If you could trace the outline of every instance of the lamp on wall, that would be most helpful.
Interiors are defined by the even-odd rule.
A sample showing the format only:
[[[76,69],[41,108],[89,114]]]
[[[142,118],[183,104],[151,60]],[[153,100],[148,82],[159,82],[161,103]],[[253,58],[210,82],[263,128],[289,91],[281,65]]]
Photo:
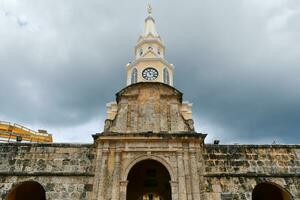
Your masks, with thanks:
[[[214,140],[213,144],[214,143],[216,145],[218,145],[220,141],[218,140]]]

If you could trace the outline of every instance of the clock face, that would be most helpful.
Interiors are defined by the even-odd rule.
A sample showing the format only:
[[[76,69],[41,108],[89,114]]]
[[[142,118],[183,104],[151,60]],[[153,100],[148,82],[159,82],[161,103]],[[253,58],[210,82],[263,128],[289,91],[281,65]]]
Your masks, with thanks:
[[[158,76],[158,71],[156,69],[152,68],[148,68],[144,69],[142,73],[142,77],[146,80],[155,80]]]

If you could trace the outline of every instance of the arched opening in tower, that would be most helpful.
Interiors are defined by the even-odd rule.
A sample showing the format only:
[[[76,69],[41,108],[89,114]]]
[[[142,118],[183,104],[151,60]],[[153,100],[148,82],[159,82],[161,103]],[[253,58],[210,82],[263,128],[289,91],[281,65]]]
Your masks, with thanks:
[[[252,193],[252,200],[292,200],[292,199],[289,193],[279,186],[275,185],[277,184],[269,183],[259,183],[261,184],[256,185]]]
[[[144,160],[140,162],[133,166],[129,173],[127,178],[128,182],[127,191],[127,195],[126,199],[129,200],[171,200],[170,174],[164,165],[157,161],[148,159],[149,160]]]
[[[18,185],[14,188],[12,189],[8,195],[7,200],[46,200],[46,196],[44,188],[37,182],[33,181],[27,181]]]

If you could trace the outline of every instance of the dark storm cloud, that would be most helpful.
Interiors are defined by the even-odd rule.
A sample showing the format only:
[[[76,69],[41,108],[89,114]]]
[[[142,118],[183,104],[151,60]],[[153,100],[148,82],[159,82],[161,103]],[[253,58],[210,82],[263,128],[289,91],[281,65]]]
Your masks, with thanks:
[[[157,28],[167,47],[167,60],[175,65],[175,86],[186,94],[184,98],[194,103],[193,112],[199,132],[209,132],[209,139],[218,138],[225,142],[267,142],[300,143],[298,131],[300,127],[300,77],[300,23],[300,2],[286,0],[246,1],[235,0],[227,1],[203,0],[186,2],[180,1],[153,1],[153,14],[156,20]],[[105,117],[105,104],[114,99],[114,94],[125,85],[125,64],[133,59],[133,47],[142,29],[146,11],[145,7],[148,2],[138,1],[54,1],[42,2],[35,0],[7,2],[0,4],[0,64],[1,72],[0,115],[3,119],[48,128],[56,133],[58,129],[77,132],[69,128],[81,125],[86,128],[88,124]],[[80,134],[85,135],[84,130],[80,127]],[[101,126],[103,122],[95,122]]]

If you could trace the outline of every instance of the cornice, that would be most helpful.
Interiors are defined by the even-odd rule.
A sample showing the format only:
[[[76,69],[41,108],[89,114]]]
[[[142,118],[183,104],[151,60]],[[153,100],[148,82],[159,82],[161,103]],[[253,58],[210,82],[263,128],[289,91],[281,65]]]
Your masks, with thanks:
[[[75,177],[79,176],[88,177],[93,177],[94,175],[94,173],[84,172],[49,172],[42,171],[38,172],[34,172],[18,171],[6,171],[4,172],[0,172],[0,176],[24,176],[28,177],[28,176],[32,177],[37,176],[49,176],[53,177],[57,176],[61,177],[59,176]]]
[[[143,133],[129,133],[109,132],[101,132],[103,133],[98,133],[94,135],[93,134],[94,141],[97,140],[115,140],[122,141],[131,140],[135,141],[139,140],[154,141],[162,141],[163,139],[170,140],[184,140],[188,141],[193,140],[201,140],[203,141],[207,135],[207,134],[198,133],[194,132],[190,132],[170,133],[152,133],[147,132]]]
[[[249,178],[264,177],[268,177],[275,178],[273,177],[279,178],[296,177],[300,177],[300,174],[294,173],[270,173],[272,174],[262,173],[251,172],[241,173],[227,173],[224,172],[220,173],[210,173],[204,174],[204,177],[219,177],[217,178],[224,177],[245,177]]]
[[[161,40],[159,39],[161,38],[150,38],[140,37],[134,49],[136,53],[137,48],[146,43],[156,43],[160,45],[163,49],[164,50],[165,50],[165,46]]]
[[[160,61],[172,70],[174,70],[174,66],[172,64],[168,63],[168,61],[164,59],[159,57],[160,58],[139,58],[137,59],[133,62],[126,66],[128,71],[130,69],[139,63],[141,62],[156,61]]]

